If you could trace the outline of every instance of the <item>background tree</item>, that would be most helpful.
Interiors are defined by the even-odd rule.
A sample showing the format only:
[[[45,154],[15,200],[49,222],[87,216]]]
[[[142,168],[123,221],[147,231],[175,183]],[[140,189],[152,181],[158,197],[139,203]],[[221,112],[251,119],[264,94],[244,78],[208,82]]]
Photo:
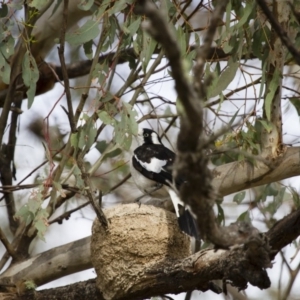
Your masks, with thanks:
[[[92,268],[90,256],[90,237],[68,227],[72,219],[81,224],[97,217],[100,228],[110,227],[102,209],[118,202],[133,202],[139,194],[133,190],[128,167],[129,150],[139,125],[156,129],[171,146],[177,136],[178,157],[174,171],[188,177],[189,187],[180,191],[182,199],[194,209],[205,243],[219,247],[217,251],[207,248],[192,255],[164,263],[139,278],[139,284],[135,284],[114,299],[135,299],[171,293],[188,292],[185,299],[190,299],[192,290],[221,292],[212,280],[223,280],[222,288],[237,298],[244,299],[227,282],[252,294],[248,284],[264,289],[269,296],[285,299],[300,296],[293,289],[299,271],[298,238],[300,231],[298,180],[287,180],[300,174],[298,135],[299,128],[298,77],[300,57],[298,49],[300,18],[298,1],[156,1],[63,1],[1,1],[0,86],[0,138],[1,142],[0,161],[2,204],[0,234],[2,249],[0,284],[3,298],[12,299],[101,299],[103,291],[98,290],[94,279],[60,288],[35,292],[35,288],[64,276]],[[264,235],[247,223],[228,224],[237,221],[251,221]],[[273,272],[266,272],[274,259]],[[74,241],[66,244],[69,235]]]

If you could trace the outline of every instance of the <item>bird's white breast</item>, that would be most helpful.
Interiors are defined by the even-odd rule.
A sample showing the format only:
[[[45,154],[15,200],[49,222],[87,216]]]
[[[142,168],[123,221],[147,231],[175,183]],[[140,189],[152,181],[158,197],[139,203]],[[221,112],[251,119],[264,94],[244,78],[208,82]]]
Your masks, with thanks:
[[[152,191],[151,196],[158,199],[164,200],[170,197],[165,186],[164,185],[159,189],[153,192],[152,192],[154,188],[158,186],[158,183],[152,180],[147,178],[140,173],[140,172],[136,170],[132,164],[132,161],[130,161],[130,169],[132,177],[135,182],[137,186],[143,193],[148,194]]]

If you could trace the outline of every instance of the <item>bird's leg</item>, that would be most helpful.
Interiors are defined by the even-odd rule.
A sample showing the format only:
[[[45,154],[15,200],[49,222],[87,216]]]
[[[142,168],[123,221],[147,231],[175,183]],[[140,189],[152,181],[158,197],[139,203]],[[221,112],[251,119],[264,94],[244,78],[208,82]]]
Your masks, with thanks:
[[[158,183],[149,190],[145,191],[145,194],[140,196],[140,197],[137,198],[134,202],[135,202],[139,203],[139,208],[141,205],[141,204],[140,200],[146,196],[151,196],[152,193],[160,189],[161,187],[162,189],[163,184]]]
[[[140,200],[146,196],[148,194],[143,194],[145,195],[142,195],[133,201],[139,204],[139,208],[141,205],[141,204]]]

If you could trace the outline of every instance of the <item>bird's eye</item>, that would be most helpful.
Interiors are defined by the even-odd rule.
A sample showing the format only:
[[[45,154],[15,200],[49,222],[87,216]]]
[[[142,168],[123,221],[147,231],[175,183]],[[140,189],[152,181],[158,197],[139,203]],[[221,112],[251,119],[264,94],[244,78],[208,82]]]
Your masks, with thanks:
[[[144,137],[148,137],[149,135],[150,134],[146,133],[145,132]]]

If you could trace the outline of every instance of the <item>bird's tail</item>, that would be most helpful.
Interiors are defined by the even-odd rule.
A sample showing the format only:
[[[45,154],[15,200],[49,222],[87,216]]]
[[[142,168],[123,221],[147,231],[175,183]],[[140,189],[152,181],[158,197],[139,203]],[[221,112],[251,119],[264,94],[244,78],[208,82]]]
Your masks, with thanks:
[[[187,234],[191,236],[195,237],[195,239],[200,241],[201,237],[200,238],[200,233],[196,221],[188,207],[185,207],[184,203],[182,202],[177,194],[173,189],[169,188],[168,191],[174,206],[176,214],[178,218],[178,221],[180,229]]]
[[[195,218],[194,218],[189,210],[189,209],[184,208],[186,209],[182,210],[178,218],[178,220],[179,226],[181,230],[189,235],[194,237],[195,239],[200,241],[201,239],[200,233]]]

